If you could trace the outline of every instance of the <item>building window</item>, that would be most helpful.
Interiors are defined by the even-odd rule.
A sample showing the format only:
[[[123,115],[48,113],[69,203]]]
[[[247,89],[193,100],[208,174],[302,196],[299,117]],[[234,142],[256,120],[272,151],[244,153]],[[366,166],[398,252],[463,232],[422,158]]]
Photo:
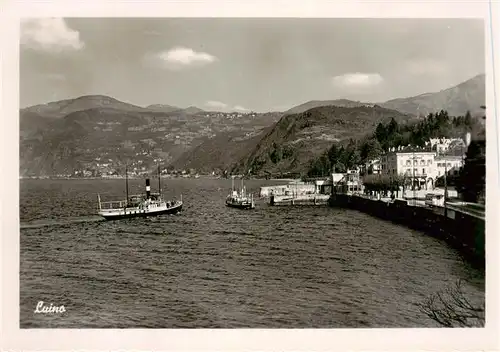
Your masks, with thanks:
[[[422,170],[422,175],[426,175],[426,172],[424,167]]]
[[[407,166],[411,166],[411,161],[409,160],[407,160],[406,163]]]
[[[421,160],[420,164],[421,166],[425,165],[425,161],[423,160]]]

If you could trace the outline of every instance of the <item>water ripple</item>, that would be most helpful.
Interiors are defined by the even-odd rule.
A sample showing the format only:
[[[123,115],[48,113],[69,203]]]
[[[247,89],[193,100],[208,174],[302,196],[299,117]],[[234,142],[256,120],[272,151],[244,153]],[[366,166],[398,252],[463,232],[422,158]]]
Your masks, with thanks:
[[[431,327],[435,324],[415,308],[415,304],[459,278],[467,280],[466,292],[475,299],[484,301],[484,276],[465,264],[457,252],[447,247],[445,243],[415,231],[353,211],[323,207],[271,207],[259,200],[254,211],[241,211],[226,208],[223,203],[228,181],[199,179],[165,181],[165,194],[170,197],[182,195],[187,207],[180,215],[109,222],[96,217],[96,192],[106,196],[123,194],[122,180],[21,181],[21,262],[20,273],[21,327],[74,328],[247,328]],[[41,300],[66,307],[67,312],[61,316],[33,314],[36,303]],[[248,181],[248,188],[255,193],[265,181]],[[142,181],[132,180],[131,187],[140,189]]]

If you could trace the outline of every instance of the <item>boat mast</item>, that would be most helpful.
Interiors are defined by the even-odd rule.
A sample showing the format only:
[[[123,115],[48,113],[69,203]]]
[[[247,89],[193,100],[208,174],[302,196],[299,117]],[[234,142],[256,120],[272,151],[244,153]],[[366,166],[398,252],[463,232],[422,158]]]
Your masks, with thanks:
[[[158,163],[158,188],[159,196],[161,196],[161,178],[160,167]]]
[[[129,201],[129,197],[128,180],[128,165],[126,164],[125,168],[126,184],[126,206],[128,206]]]

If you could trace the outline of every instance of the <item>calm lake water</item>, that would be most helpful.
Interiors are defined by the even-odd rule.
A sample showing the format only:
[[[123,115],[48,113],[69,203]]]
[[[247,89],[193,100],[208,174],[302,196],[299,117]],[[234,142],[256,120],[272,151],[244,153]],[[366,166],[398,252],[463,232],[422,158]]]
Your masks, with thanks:
[[[20,323],[22,328],[42,327],[83,328],[235,328],[240,327],[273,328],[422,327],[436,326],[414,306],[431,294],[453,284],[458,279],[466,280],[465,290],[473,301],[484,300],[484,275],[471,268],[458,253],[443,242],[421,233],[356,211],[323,207],[272,207],[259,200],[256,210],[244,211],[225,207],[224,200],[231,185],[230,180],[176,179],[163,181],[164,194],[170,197],[183,195],[185,207],[181,214],[106,222],[97,216],[97,192],[104,199],[124,197],[124,180],[21,180],[20,209],[21,224],[20,281]],[[66,306],[64,314],[33,314],[38,301]],[[246,186],[257,195],[260,186],[273,183],[269,181],[247,181]],[[131,193],[143,193],[144,180],[130,180]],[[152,180],[152,191],[156,190],[156,181]]]

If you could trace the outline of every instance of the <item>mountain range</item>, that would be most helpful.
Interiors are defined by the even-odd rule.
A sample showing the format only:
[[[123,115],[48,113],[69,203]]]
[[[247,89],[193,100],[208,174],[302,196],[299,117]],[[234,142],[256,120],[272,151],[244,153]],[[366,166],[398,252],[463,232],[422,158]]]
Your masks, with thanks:
[[[454,87],[437,92],[375,104],[352,101],[347,99],[307,102],[284,112],[256,113],[233,113],[209,112],[193,106],[185,109],[163,104],[156,104],[143,107],[123,102],[108,96],[96,95],[85,96],[37,105],[20,110],[20,174],[37,176],[63,174],[72,175],[83,170],[91,170],[97,174],[108,173],[120,173],[125,161],[138,171],[148,170],[155,163],[159,162],[172,168],[208,171],[215,169],[241,171],[250,169],[268,172],[302,170],[310,158],[325,150],[334,141],[358,137],[370,132],[378,122],[393,118],[399,122],[404,123],[442,109],[448,111],[450,115],[462,115],[469,111],[474,114],[481,112],[480,106],[485,104],[485,75],[479,75]]]
[[[422,94],[414,97],[397,99],[390,100],[379,105],[387,108],[397,110],[404,113],[416,115],[422,117],[440,110],[444,110],[448,112],[450,116],[455,116],[464,115],[467,110],[474,116],[482,115],[484,112],[481,108],[485,103],[486,95],[485,74],[480,74],[456,86],[433,93]]]
[[[406,114],[422,117],[445,109],[452,116],[464,115],[467,110],[473,115],[479,115],[483,113],[481,106],[485,104],[485,74],[480,74],[472,78],[453,87],[436,92],[423,94],[413,97],[394,99],[384,102],[373,103],[354,101],[346,99],[328,100],[321,101],[317,100],[310,101],[292,108],[284,113],[289,114],[300,113],[316,107],[331,105],[346,107],[372,106],[377,105],[389,109],[399,111]]]

